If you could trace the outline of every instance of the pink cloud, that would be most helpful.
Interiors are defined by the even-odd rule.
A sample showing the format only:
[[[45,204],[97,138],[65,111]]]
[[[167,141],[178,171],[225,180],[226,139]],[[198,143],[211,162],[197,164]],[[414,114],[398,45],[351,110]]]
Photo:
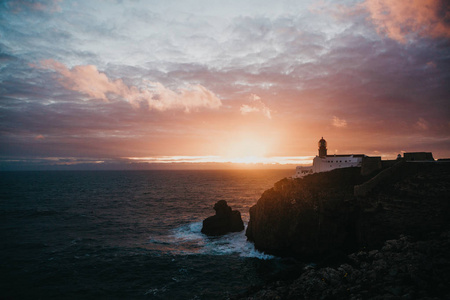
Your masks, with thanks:
[[[121,95],[127,93],[128,87],[119,79],[115,81],[110,81],[108,77],[103,73],[98,72],[97,68],[92,65],[80,66],[76,66],[69,70],[64,64],[50,59],[51,60],[45,60],[40,62],[42,68],[51,69],[63,76],[59,78],[59,82],[67,89],[80,92],[91,96],[92,98],[101,99],[108,103],[107,93],[111,93]]]
[[[139,107],[140,103],[146,103],[150,109],[161,111],[176,109],[181,109],[189,113],[192,109],[204,108],[209,108],[214,109],[219,108],[222,104],[220,99],[212,92],[201,85],[189,85],[185,88],[174,91],[167,88],[162,84],[158,82],[145,81],[146,87],[142,89],[132,86],[127,86],[121,79],[113,80],[109,79],[105,73],[100,73],[94,65],[86,65],[76,66],[70,69],[61,63],[51,59],[40,62],[40,68],[49,69],[56,71],[61,75],[58,80],[64,88],[82,93],[96,99],[100,99],[106,102],[109,101],[108,95],[112,94],[121,97],[130,103],[133,107]]]
[[[419,118],[419,119],[416,123],[416,128],[418,128],[420,130],[427,130],[429,127],[428,123],[425,119],[421,118]]]
[[[258,108],[249,106],[250,105],[245,104],[241,106],[240,110],[243,115],[245,115],[249,113],[256,112],[260,111],[259,110]]]
[[[24,0],[17,0],[13,1],[7,1],[6,3],[13,12],[18,13],[16,12],[21,12],[22,10],[27,9],[38,11],[61,12],[61,8],[59,4],[63,0],[54,0],[38,2],[34,1]]]
[[[408,1],[386,0],[366,0],[364,4],[371,16],[372,21],[377,27],[378,34],[384,34],[395,40],[404,43],[408,40],[408,37],[418,34],[420,36],[436,38],[441,37],[450,38],[450,13],[448,9],[448,4],[441,0],[412,0]]]
[[[264,116],[270,119],[272,118],[271,114],[271,110],[262,102],[260,97],[254,94],[251,94],[249,98],[250,102],[251,100],[251,105],[245,104],[242,105],[240,109],[241,114],[244,115],[251,113],[257,112],[261,112]]]
[[[339,119],[338,117],[334,116],[333,119],[332,124],[334,127],[343,128],[347,127],[347,121],[343,119]]]

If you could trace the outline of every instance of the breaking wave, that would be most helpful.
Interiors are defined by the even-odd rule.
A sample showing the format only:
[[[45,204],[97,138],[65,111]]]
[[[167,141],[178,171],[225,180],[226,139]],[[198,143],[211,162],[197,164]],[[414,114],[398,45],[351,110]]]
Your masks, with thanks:
[[[170,231],[168,235],[150,239],[150,244],[157,246],[158,250],[162,250],[174,254],[192,255],[193,254],[216,255],[237,255],[241,257],[256,258],[265,260],[275,258],[274,256],[263,253],[255,249],[254,244],[246,240],[245,231],[227,234],[222,236],[212,237],[207,236],[201,233],[202,225],[201,221],[181,226]]]

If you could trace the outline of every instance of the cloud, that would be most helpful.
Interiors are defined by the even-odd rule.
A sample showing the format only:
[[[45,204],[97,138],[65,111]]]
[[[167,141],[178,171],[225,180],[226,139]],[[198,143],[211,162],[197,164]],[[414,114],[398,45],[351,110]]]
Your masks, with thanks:
[[[370,13],[372,22],[377,26],[377,30],[379,34],[384,34],[395,40],[404,43],[416,34],[423,37],[440,38],[438,37],[450,38],[450,4],[444,0],[414,0],[408,1],[386,0],[365,0],[364,5]]]
[[[241,114],[244,115],[251,113],[258,112],[262,113],[263,115],[269,119],[273,118],[272,117],[271,114],[271,110],[262,102],[260,97],[254,94],[251,94],[249,98],[250,102],[251,100],[251,105],[245,104],[242,105],[240,109]]]
[[[420,129],[421,130],[427,130],[429,127],[428,123],[425,119],[421,118],[419,118],[419,119],[416,123],[416,128]]]
[[[258,108],[249,106],[245,104],[241,106],[240,110],[243,115],[245,115],[249,113],[256,112],[260,111],[259,110]]]
[[[26,9],[34,11],[36,11],[60,12],[61,8],[58,4],[63,1],[61,0],[46,0],[42,1],[24,0],[16,0],[12,1],[8,1],[5,3],[9,9],[16,13],[20,12]]]
[[[448,57],[449,44],[439,39],[419,38],[433,33],[431,25],[416,29],[413,24],[428,24],[413,12],[398,14],[394,6],[405,8],[404,4],[382,0],[377,3],[386,14],[369,11],[370,0],[344,1],[340,7],[327,0],[312,14],[308,11],[286,9],[284,13],[257,13],[253,10],[243,10],[240,6],[200,5],[198,11],[180,3],[147,5],[142,2],[61,2],[62,12],[53,14],[24,6],[20,13],[0,9],[3,31],[0,79],[0,136],[3,153],[14,155],[102,156],[197,155],[216,153],[215,141],[233,125],[232,132],[253,126],[257,132],[277,131],[280,140],[277,155],[291,154],[311,150],[290,137],[293,129],[303,128],[302,135],[315,141],[325,127],[333,131],[340,143],[336,148],[355,152],[363,144],[369,149],[392,148],[427,141],[447,141],[444,147],[437,143],[430,150],[439,148],[448,153],[449,113],[448,106],[450,61]],[[181,117],[175,113],[158,113],[175,109],[201,112]],[[407,47],[387,34],[397,33],[407,42],[415,38],[415,42]],[[37,62],[47,58],[55,58],[38,64],[47,71],[29,68],[28,62]],[[261,5],[256,9],[282,8],[291,0],[280,4]],[[205,109],[220,107],[218,95],[228,103],[217,112]],[[352,143],[356,136],[364,139],[363,143]],[[419,1],[410,1],[412,8],[417,9]],[[380,140],[365,139],[375,133]],[[49,1],[28,1],[28,3],[53,3]],[[435,11],[435,19],[446,20]],[[308,6],[308,1],[297,1],[303,6]],[[229,9],[235,10],[226,15],[222,12]],[[413,21],[404,21],[411,14]],[[34,139],[41,134],[45,139]],[[147,107],[156,113],[147,113]],[[276,117],[269,121],[276,110]]]
[[[40,62],[40,67],[53,70],[63,76],[58,79],[62,86],[69,90],[77,91],[88,95],[93,98],[100,99],[108,103],[107,93],[111,93],[119,95],[124,95],[128,93],[129,89],[123,82],[122,80],[110,81],[108,77],[103,73],[98,72],[97,68],[93,65],[77,66],[74,67],[70,70],[63,64],[59,62],[49,59],[51,60],[44,60]]]
[[[63,87],[69,90],[76,91],[96,99],[100,99],[106,102],[110,101],[110,95],[121,97],[127,101],[134,107],[138,107],[142,104],[147,105],[150,110],[155,110],[162,111],[176,109],[183,109],[186,113],[194,109],[205,108],[216,109],[222,105],[221,100],[211,91],[199,84],[191,85],[177,91],[172,91],[159,82],[143,81],[144,88],[139,88],[135,86],[128,86],[121,79],[113,80],[109,79],[105,73],[100,73],[94,65],[85,65],[75,66],[70,69],[61,63],[51,59],[41,61],[39,66],[33,66],[36,67],[53,70],[57,72],[62,76],[57,79]]]
[[[332,125],[339,128],[343,128],[347,127],[347,121],[343,119],[339,119],[338,117],[334,116],[332,121]]]

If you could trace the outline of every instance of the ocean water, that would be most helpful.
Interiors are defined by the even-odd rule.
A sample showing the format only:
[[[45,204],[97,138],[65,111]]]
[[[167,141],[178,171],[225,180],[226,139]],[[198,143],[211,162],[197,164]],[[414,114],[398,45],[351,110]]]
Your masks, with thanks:
[[[201,234],[202,219],[214,214],[213,205],[219,200],[226,200],[231,207],[240,211],[246,225],[249,218],[249,208],[256,203],[263,191],[273,186],[276,181],[293,174],[294,170],[220,170],[214,171],[52,171],[30,172],[0,172],[0,298],[11,299],[176,299],[225,299],[229,296],[244,292],[248,287],[261,284],[283,266],[278,259],[255,250],[252,244],[246,241],[244,232],[211,238]]]

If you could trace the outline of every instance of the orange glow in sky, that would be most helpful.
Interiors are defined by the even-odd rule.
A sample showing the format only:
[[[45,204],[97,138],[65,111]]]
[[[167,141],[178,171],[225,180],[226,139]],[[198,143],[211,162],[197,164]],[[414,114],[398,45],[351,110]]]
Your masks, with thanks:
[[[0,88],[0,170],[38,168],[55,165],[110,165],[118,168],[129,167],[130,163],[166,164],[209,164],[284,165],[290,168],[298,164],[308,164],[317,153],[317,142],[323,136],[327,141],[329,154],[363,154],[391,159],[403,152],[426,151],[438,158],[450,157],[450,58],[450,18],[448,1],[439,0],[396,1],[392,0],[320,1],[250,1],[231,0],[227,2],[199,0],[185,1],[111,1],[75,1],[6,1],[0,10],[1,61]]]

